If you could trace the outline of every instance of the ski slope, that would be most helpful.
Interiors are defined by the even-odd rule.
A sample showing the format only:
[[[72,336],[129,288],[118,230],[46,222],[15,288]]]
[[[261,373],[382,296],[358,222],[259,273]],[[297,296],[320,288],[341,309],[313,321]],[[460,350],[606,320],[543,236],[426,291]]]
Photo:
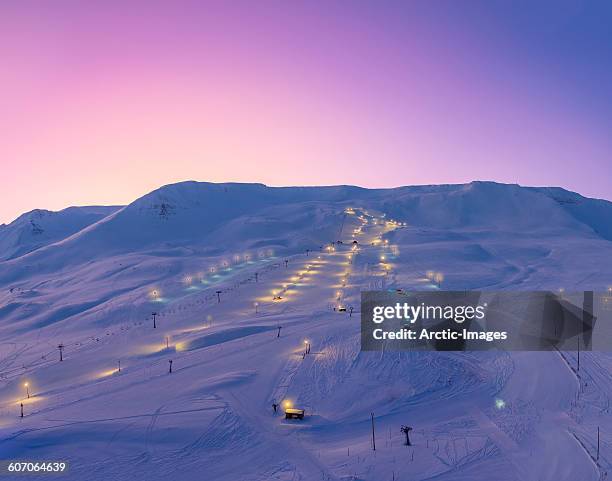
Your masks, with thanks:
[[[428,270],[445,274],[441,289],[606,289],[612,282],[612,245],[607,227],[612,219],[612,205],[554,189],[532,189],[488,183],[373,190],[344,186],[325,188],[269,188],[261,185],[185,183],[164,187],[56,241],[0,263],[0,459],[68,460],[69,469],[61,479],[80,480],[411,480],[483,480],[584,481],[604,479],[612,461],[610,402],[612,357],[609,353],[582,353],[579,372],[575,353],[413,352],[360,353],[359,296],[363,289],[439,289],[427,276]],[[307,411],[304,421],[288,421],[271,409],[273,403],[290,403]],[[405,446],[402,424],[410,424],[412,446]],[[371,413],[375,415],[376,451],[372,450]],[[602,434],[598,460],[596,450],[598,425]]]

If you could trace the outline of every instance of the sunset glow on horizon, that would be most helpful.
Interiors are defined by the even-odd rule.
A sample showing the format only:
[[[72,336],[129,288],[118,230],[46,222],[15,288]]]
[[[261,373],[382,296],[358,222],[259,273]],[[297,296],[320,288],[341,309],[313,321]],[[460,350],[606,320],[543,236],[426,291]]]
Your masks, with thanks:
[[[183,180],[261,182],[271,185],[312,185],[353,184],[369,187],[451,183],[485,180],[532,185],[561,186],[588,196],[611,199],[612,101],[612,7],[604,2],[543,2],[513,6],[499,2],[289,2],[22,2],[0,6],[1,105],[2,193],[0,225],[35,207],[56,210],[73,205],[124,204],[162,185]]]

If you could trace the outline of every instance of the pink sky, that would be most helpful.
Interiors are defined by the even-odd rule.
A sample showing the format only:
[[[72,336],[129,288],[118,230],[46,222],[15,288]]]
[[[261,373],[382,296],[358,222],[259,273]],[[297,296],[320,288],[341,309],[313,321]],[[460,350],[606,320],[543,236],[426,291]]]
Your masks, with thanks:
[[[455,17],[453,7],[433,9],[414,1],[408,9],[392,2],[378,8],[374,2],[259,2],[192,2],[106,2],[22,2],[0,7],[0,151],[2,166],[0,224],[34,208],[60,209],[71,205],[127,203],[161,185],[183,180],[263,182],[272,185],[354,184],[377,187],[430,183],[457,183],[478,179],[534,185],[558,185],[592,196],[610,198],[610,118],[593,78],[604,82],[610,73],[594,60],[580,70],[568,60],[585,58],[579,51],[567,53],[563,35],[578,15],[572,10],[542,11],[530,22],[493,11],[484,23],[480,13]]]

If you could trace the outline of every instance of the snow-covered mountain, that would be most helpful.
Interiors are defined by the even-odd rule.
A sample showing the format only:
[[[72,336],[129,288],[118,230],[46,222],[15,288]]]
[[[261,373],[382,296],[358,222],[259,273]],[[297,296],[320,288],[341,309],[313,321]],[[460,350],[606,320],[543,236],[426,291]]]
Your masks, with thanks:
[[[487,182],[475,182],[464,185],[407,187],[392,189],[365,189],[347,186],[329,187],[269,187],[259,184],[220,184],[184,182],[160,188],[124,207],[92,207],[72,208],[59,212],[35,211],[25,214],[0,232],[1,259],[7,259],[55,243],[40,253],[40,258],[58,250],[74,260],[75,254],[81,252],[88,258],[151,248],[192,247],[199,246],[205,249],[218,249],[220,241],[230,248],[237,244],[265,241],[296,248],[334,238],[333,227],[330,232],[325,231],[325,215],[342,215],[343,208],[348,205],[377,209],[391,217],[408,222],[415,227],[472,230],[478,229],[541,232],[545,234],[570,230],[581,235],[593,235],[606,239],[612,238],[612,228],[608,220],[612,214],[612,202],[589,199],[561,189],[526,188]],[[298,239],[285,234],[310,230],[314,232]]]
[[[448,271],[448,287],[542,287],[553,269],[560,284],[584,271],[586,279],[596,280],[585,273],[609,254],[612,202],[585,198],[562,189],[534,188],[475,181],[469,184],[371,189],[348,186],[322,187],[269,187],[259,184],[183,182],[162,187],[123,207],[86,207],[45,214],[26,214],[0,232],[0,245],[10,246],[0,262],[0,290],[11,295],[0,306],[0,330],[27,329],[23,324],[43,326],[99,319],[111,303],[121,309],[137,309],[143,291],[175,278],[210,269],[224,259],[267,251],[283,256],[294,255],[340,239],[350,239],[351,227],[345,224],[347,207],[371,210],[410,227],[387,234],[402,253],[406,249],[419,255],[405,259],[419,269],[448,269],[447,265],[465,267],[458,278]],[[32,234],[32,225],[40,226],[41,234]],[[44,237],[34,248],[31,237]],[[471,281],[475,261],[481,266]],[[112,317],[94,322],[112,323]]]
[[[29,212],[22,215],[8,225],[0,224],[0,261],[22,256],[39,248],[63,239],[96,222],[119,209],[119,206],[87,206],[85,207],[71,207],[58,212],[38,209]]]
[[[574,353],[362,353],[359,349],[359,317],[333,310],[339,304],[358,308],[362,289],[438,289],[425,274],[429,271],[444,273],[442,289],[592,289],[604,292],[612,283],[612,203],[588,198],[557,188],[530,188],[486,182],[453,185],[368,189],[350,186],[273,188],[258,184],[219,184],[188,182],[164,186],[121,208],[83,208],[68,212],[48,240],[35,245],[14,233],[31,225],[28,218],[0,229],[0,305],[0,450],[4,458],[68,459],[72,464],[66,480],[166,479],[170,472],[182,480],[424,480],[596,480],[612,466],[612,445],[604,438],[600,460],[595,460],[596,426],[611,434],[610,406],[612,357],[607,353],[582,353],[580,377],[576,374]],[[287,399],[308,410],[304,423],[284,421],[272,413],[271,403]],[[413,447],[402,446],[401,424],[413,425]],[[371,412],[376,415],[377,452],[371,451]],[[304,339],[313,345],[313,354],[303,355]],[[24,381],[35,396],[24,400]],[[17,415],[21,401],[26,409],[23,420]],[[356,254],[351,250],[354,240],[361,246]],[[57,362],[61,343],[65,360]]]

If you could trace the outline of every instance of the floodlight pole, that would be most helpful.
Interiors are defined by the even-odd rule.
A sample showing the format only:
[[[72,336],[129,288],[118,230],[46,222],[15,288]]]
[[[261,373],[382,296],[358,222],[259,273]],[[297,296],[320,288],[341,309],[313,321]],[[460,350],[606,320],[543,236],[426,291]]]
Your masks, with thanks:
[[[376,451],[375,436],[374,416],[374,415],[373,411],[371,414],[371,420],[372,434],[372,438],[373,450]]]
[[[579,373],[580,367],[580,333],[577,338],[577,343],[578,347],[577,354],[577,370]]]

